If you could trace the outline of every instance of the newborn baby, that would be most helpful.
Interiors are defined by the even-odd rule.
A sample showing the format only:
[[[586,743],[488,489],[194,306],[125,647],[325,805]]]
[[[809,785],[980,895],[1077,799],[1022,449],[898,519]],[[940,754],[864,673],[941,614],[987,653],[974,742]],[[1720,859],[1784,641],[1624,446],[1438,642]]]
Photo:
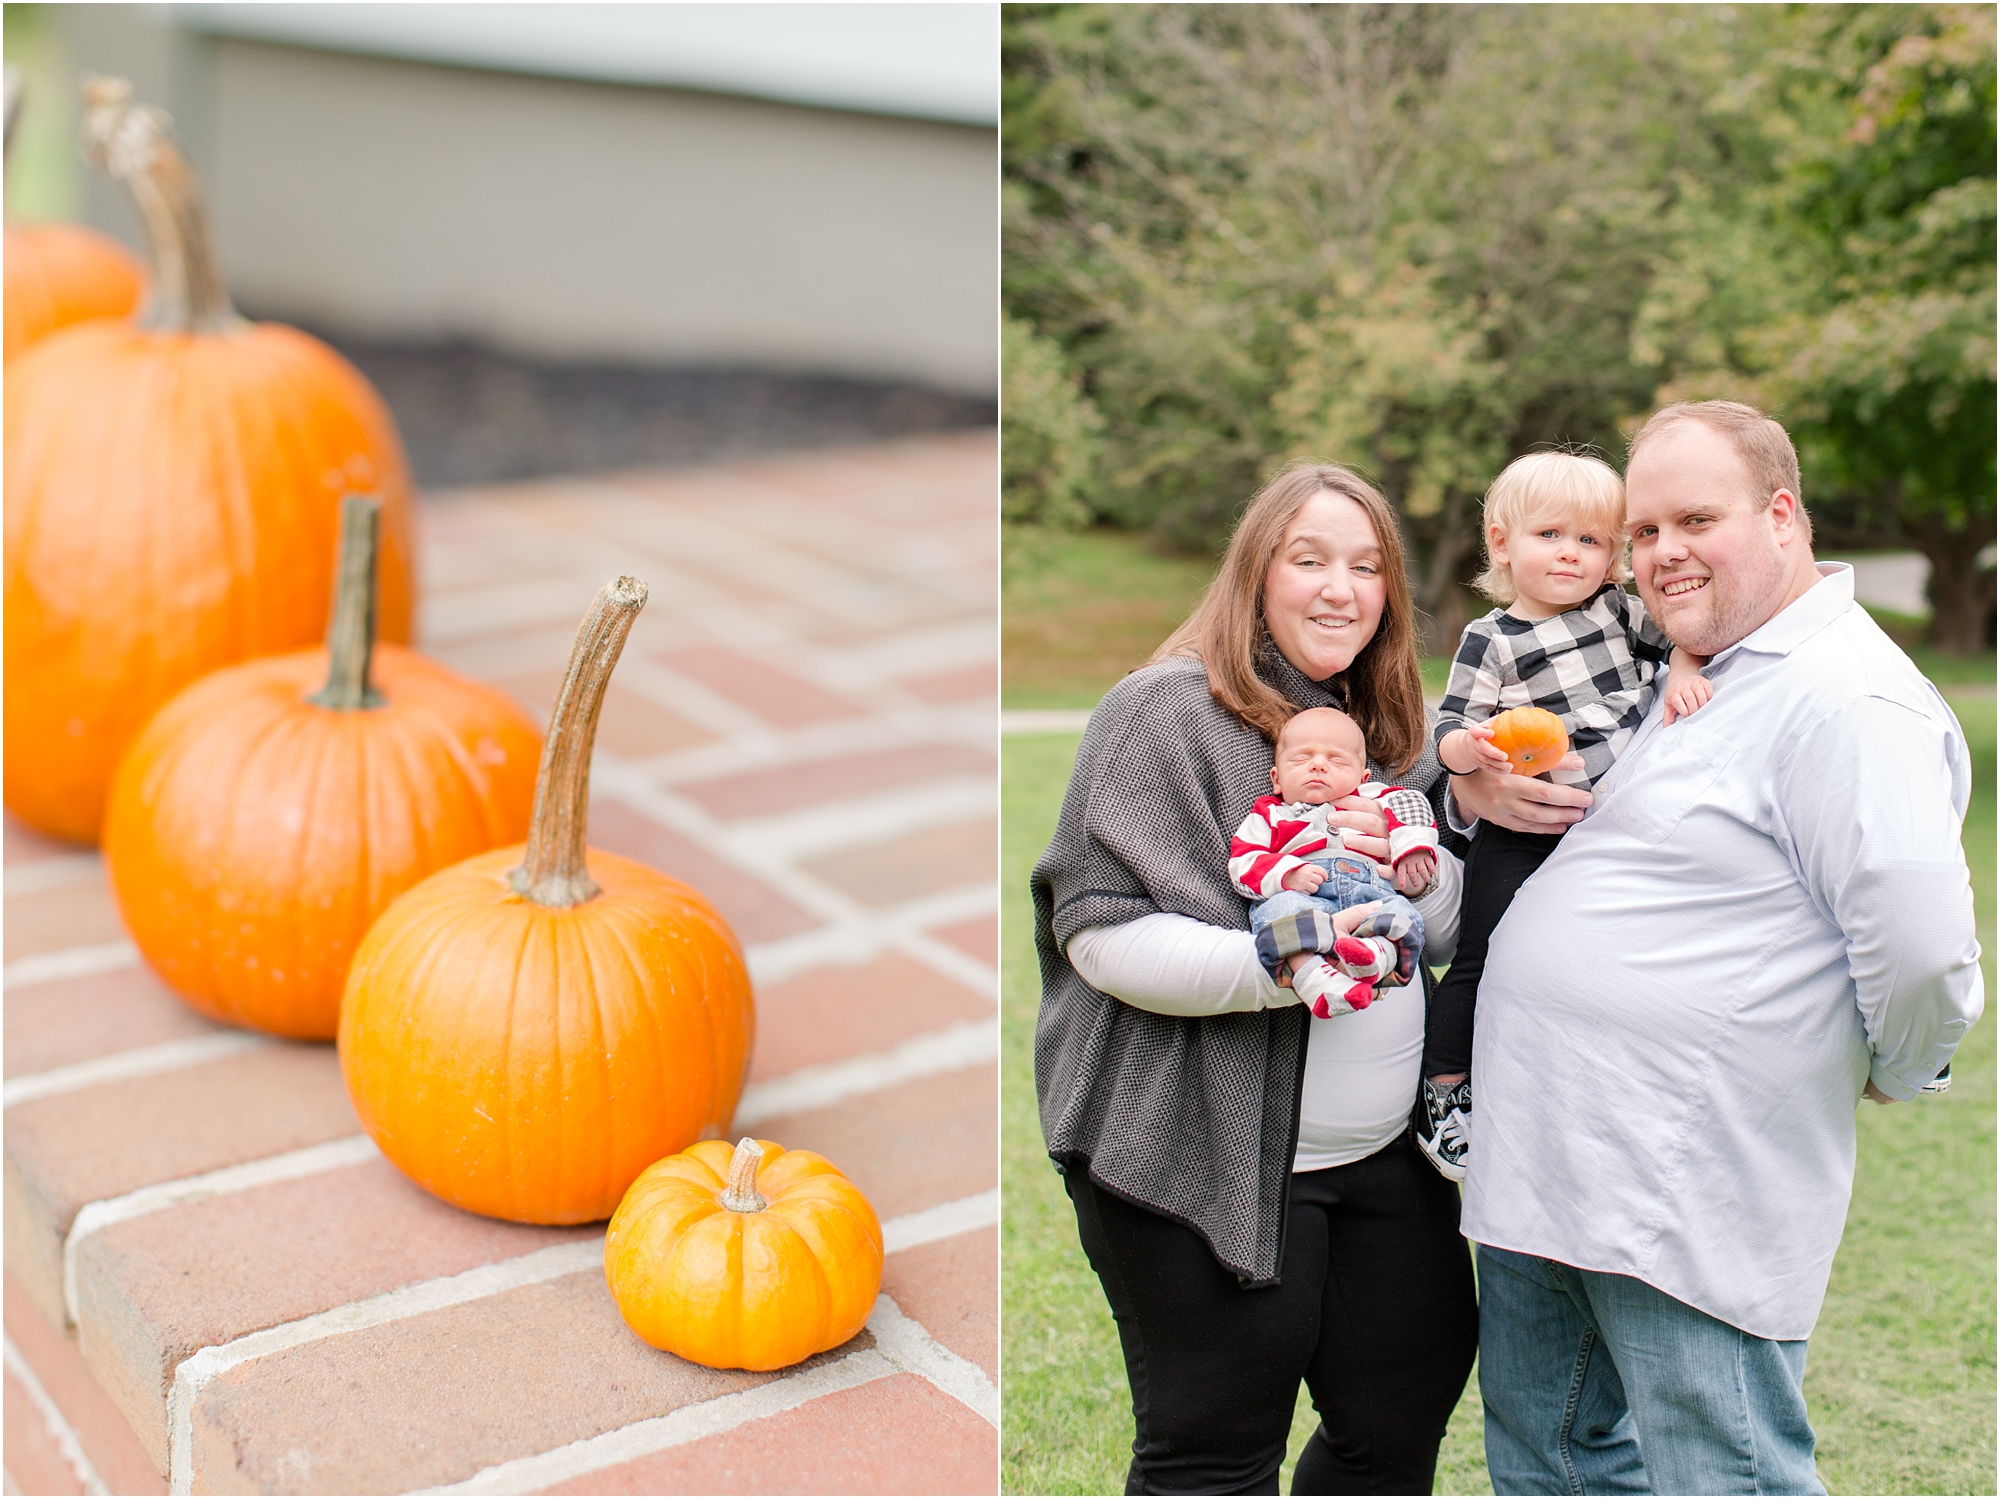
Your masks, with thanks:
[[[1260,797],[1231,840],[1229,872],[1238,889],[1255,901],[1249,914],[1260,962],[1280,982],[1289,968],[1291,985],[1317,1018],[1325,1019],[1367,1008],[1380,988],[1405,986],[1414,977],[1424,941],[1422,918],[1405,896],[1424,893],[1435,879],[1437,836],[1428,800],[1418,792],[1367,781],[1365,738],[1355,720],[1333,708],[1314,708],[1288,719],[1277,740],[1271,777],[1275,795]],[[1395,889],[1383,883],[1375,860],[1347,848],[1348,830],[1328,823],[1335,802],[1352,794],[1374,802],[1386,819]],[[1372,902],[1380,906],[1350,935],[1337,932],[1332,915]]]

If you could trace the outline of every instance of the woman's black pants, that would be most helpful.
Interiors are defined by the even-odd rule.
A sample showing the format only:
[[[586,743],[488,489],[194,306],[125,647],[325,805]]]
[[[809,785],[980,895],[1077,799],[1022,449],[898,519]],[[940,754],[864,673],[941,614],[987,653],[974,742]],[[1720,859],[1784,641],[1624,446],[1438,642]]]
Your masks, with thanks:
[[[1321,1419],[1295,1471],[1295,1494],[1430,1494],[1442,1435],[1472,1366],[1477,1339],[1477,1312],[1469,1248],[1458,1233],[1459,1193],[1424,1161],[1406,1133],[1374,1155],[1349,1165],[1293,1175],[1279,1286],[1245,1290],[1196,1232],[1089,1183],[1080,1163],[1066,1176],[1084,1248],[1101,1281],[1120,1333],[1132,1394],[1136,1431],[1127,1494],[1275,1494],[1301,1378]]]

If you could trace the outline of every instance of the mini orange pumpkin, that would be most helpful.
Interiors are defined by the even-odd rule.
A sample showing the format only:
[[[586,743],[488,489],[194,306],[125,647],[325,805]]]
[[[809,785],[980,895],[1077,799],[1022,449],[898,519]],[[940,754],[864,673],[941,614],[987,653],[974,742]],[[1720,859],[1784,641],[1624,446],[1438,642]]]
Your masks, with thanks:
[[[704,1141],[648,1167],[628,1190],[607,1231],[604,1259],[607,1282],[628,1326],[652,1345],[711,1368],[780,1369],[850,1340],[866,1324],[879,1290],[884,1254],[880,1221],[863,1194],[821,1156],[746,1137],[733,1150],[723,1141]]]
[[[1552,712],[1534,706],[1523,706],[1502,712],[1490,720],[1495,746],[1508,756],[1513,774],[1534,776],[1550,770],[1569,753],[1569,740],[1560,718]]]
[[[432,876],[389,905],[355,956],[341,1006],[339,1048],[348,1090],[362,1123],[386,1156],[421,1186],[458,1207],[516,1221],[561,1225],[606,1218],[647,1164],[728,1127],[742,1087],[754,1028],[751,990],[740,947],[724,920],[697,891],[635,862],[584,847],[591,746],[603,691],[647,589],[624,577],[600,591],[580,631],[547,737],[527,844],[478,856]]]
[[[170,701],[142,731],[114,778],[103,842],[111,882],[129,933],[150,965],[195,1008],[218,1019],[298,1039],[332,1040],[349,963],[375,917],[398,895],[436,870],[524,835],[532,806],[541,735],[514,701],[407,650],[372,644],[376,502],[348,498],[342,568],[328,648],[260,659],[208,675]]]
[[[142,326],[109,318],[78,324],[44,338],[7,366],[5,413],[5,804],[30,825],[61,838],[95,843],[116,761],[154,711],[188,683],[219,666],[316,644],[327,620],[342,494],[359,490],[382,495],[381,626],[384,639],[408,641],[412,606],[407,513],[410,485],[398,435],[381,399],[346,361],[307,335],[273,324],[248,324],[231,309],[195,178],[157,112],[134,104],[125,83],[99,79],[87,86],[86,144],[132,191],[147,224],[153,286]]]

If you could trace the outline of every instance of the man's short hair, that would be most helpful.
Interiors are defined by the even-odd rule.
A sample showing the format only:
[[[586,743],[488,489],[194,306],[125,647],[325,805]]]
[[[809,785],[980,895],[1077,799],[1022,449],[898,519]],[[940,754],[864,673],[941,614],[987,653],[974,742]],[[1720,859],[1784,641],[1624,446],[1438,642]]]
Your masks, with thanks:
[[[1712,401],[1672,403],[1653,414],[1630,441],[1627,452],[1627,471],[1643,446],[1654,436],[1679,423],[1693,420],[1727,437],[1743,460],[1757,491],[1754,497],[1758,509],[1768,508],[1772,494],[1782,487],[1803,503],[1797,454],[1784,427],[1750,405],[1729,401]]]

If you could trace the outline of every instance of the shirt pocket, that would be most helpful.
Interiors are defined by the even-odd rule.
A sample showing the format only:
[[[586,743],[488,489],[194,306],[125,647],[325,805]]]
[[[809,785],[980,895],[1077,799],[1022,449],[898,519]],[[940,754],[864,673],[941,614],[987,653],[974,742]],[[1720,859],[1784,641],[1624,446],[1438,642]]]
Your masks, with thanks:
[[[1602,808],[1601,815],[1642,842],[1656,844],[1666,840],[1685,817],[1713,788],[1736,753],[1736,745],[1728,738],[1691,720],[1659,730]]]

